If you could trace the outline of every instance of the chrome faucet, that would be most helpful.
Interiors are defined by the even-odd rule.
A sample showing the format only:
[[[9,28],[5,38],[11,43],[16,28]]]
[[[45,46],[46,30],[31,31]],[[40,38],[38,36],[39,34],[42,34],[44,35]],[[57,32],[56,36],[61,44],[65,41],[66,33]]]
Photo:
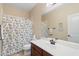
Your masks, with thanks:
[[[51,41],[50,39],[50,43],[54,45],[55,45],[56,42],[52,39]]]

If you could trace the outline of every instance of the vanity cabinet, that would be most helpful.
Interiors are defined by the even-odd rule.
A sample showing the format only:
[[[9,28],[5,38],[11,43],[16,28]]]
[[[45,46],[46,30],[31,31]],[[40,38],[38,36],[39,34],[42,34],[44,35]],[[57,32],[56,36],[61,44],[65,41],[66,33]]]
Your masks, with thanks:
[[[47,52],[43,50],[43,56],[54,56],[52,55]]]
[[[39,47],[32,43],[31,44],[31,55],[34,56],[52,56],[52,55],[48,53]]]
[[[42,54],[42,49],[32,43],[31,46],[31,55],[34,56],[41,56]]]

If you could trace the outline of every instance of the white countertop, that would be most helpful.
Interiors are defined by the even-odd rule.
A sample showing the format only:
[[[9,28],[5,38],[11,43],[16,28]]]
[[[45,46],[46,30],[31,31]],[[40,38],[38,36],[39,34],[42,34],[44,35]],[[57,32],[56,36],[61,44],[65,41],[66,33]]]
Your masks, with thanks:
[[[54,45],[50,44],[50,42],[46,40],[40,39],[39,40],[35,40],[31,41],[31,42],[39,47],[52,55],[57,56],[79,56],[79,49],[77,48],[72,47],[67,45],[64,45],[64,43],[60,44],[62,43],[57,43]],[[62,42],[64,41],[59,40]],[[66,43],[65,42],[65,44],[66,44]]]

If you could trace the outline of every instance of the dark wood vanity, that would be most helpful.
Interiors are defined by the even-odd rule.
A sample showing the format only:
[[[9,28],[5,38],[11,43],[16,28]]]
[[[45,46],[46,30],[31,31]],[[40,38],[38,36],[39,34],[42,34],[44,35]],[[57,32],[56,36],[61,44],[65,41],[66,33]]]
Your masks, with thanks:
[[[31,44],[31,56],[53,56],[39,47],[32,43]]]

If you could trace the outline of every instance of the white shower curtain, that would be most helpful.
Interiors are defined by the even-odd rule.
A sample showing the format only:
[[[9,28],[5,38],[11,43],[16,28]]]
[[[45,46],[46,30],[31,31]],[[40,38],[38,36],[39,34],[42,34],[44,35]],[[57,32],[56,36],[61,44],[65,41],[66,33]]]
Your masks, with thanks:
[[[19,17],[8,15],[3,15],[2,22],[2,26],[1,24],[2,28],[2,32],[3,31],[2,35],[3,39],[3,44],[2,48],[3,46],[2,51],[2,55],[6,56],[7,55],[11,55],[18,52],[22,50],[24,45],[28,43],[29,43],[32,38],[32,22],[28,19],[27,19],[24,17]]]

